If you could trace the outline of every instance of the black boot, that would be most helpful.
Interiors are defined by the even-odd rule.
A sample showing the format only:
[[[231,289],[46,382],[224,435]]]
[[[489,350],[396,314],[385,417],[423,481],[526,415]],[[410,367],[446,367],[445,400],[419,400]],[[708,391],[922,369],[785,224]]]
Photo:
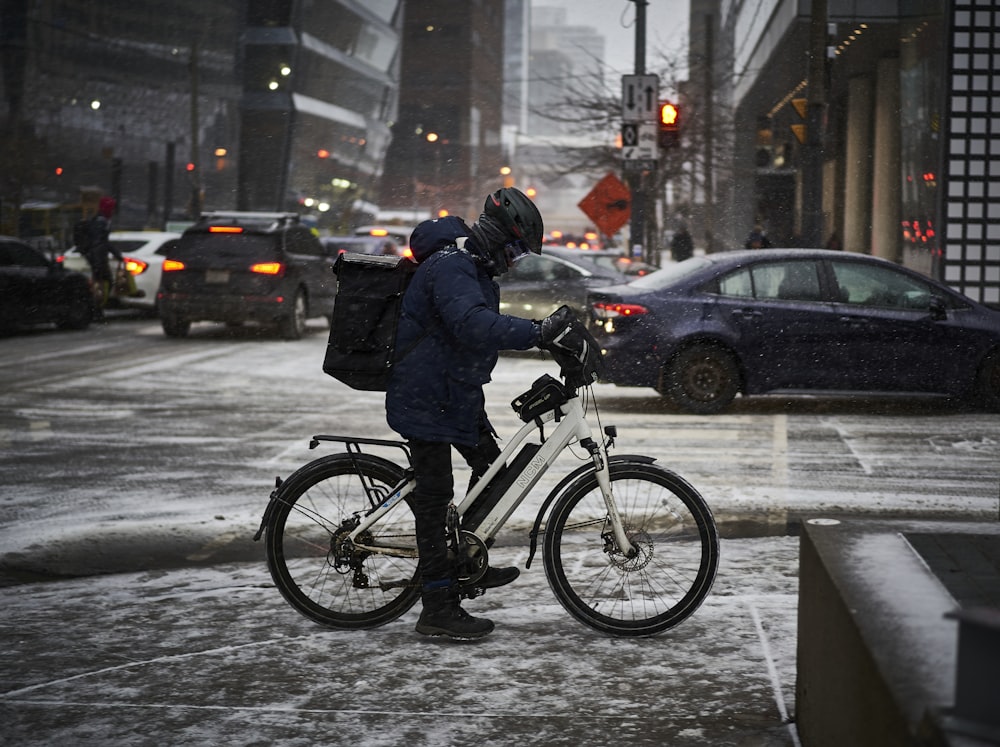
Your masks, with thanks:
[[[483,618],[475,618],[461,608],[457,591],[454,586],[422,591],[423,609],[416,625],[416,631],[424,635],[435,636],[445,636],[460,640],[470,640],[488,635],[494,628],[493,622]]]

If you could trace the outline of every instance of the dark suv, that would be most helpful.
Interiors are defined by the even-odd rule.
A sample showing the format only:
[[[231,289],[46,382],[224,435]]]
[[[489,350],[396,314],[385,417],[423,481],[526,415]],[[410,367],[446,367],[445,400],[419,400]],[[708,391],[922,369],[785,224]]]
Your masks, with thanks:
[[[204,212],[199,221],[185,231],[164,262],[158,298],[162,326],[167,336],[185,337],[192,322],[201,320],[238,324],[250,321],[276,325],[285,339],[297,339],[303,335],[306,318],[331,315],[337,280],[331,271],[333,258],[326,256],[319,240],[293,213]]]

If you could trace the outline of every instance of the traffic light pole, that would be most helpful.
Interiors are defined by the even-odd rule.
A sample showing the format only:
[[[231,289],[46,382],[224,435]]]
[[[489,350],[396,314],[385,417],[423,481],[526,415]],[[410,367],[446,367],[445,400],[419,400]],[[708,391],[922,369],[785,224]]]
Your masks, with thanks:
[[[630,255],[646,260],[646,207],[645,172],[641,170],[626,172],[626,179],[632,195],[630,225]],[[645,75],[646,13],[647,0],[630,0],[636,4],[635,57],[635,75]]]

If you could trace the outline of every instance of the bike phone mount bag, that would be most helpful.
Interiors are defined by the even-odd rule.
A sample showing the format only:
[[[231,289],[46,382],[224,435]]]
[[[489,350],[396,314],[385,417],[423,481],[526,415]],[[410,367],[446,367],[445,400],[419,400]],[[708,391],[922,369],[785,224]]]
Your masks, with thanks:
[[[563,385],[548,373],[536,379],[530,390],[520,395],[511,402],[511,407],[522,421],[529,422],[539,417],[545,413],[554,410],[567,401],[567,396]]]

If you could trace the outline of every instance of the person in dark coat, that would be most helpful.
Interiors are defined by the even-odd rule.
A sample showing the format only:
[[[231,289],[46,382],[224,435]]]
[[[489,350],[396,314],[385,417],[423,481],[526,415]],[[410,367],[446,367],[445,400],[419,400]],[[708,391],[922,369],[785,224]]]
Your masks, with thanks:
[[[745,248],[750,249],[762,249],[771,248],[772,244],[766,235],[763,228],[760,224],[756,224],[749,234],[745,244]]]
[[[488,196],[480,219],[470,227],[456,216],[421,222],[409,240],[418,267],[404,297],[395,348],[406,353],[395,363],[386,389],[387,424],[409,442],[415,485],[412,498],[421,568],[423,609],[416,627],[419,633],[471,640],[489,634],[494,628],[492,621],[471,616],[461,608],[454,563],[447,551],[446,514],[454,492],[451,450],[453,446],[469,464],[476,481],[500,453],[485,411],[484,384],[489,382],[501,349],[525,350],[541,344],[543,323],[499,313],[499,287],[494,279],[522,256],[540,252],[544,226],[536,206],[518,190],[506,187]],[[510,583],[520,574],[517,568],[490,568],[476,586],[491,588]]]
[[[685,260],[693,256],[694,248],[692,237],[685,226],[681,226],[672,238],[670,246],[672,259],[676,262]]]
[[[92,218],[88,227],[88,244],[81,250],[91,267],[91,276],[99,311],[105,307],[108,301],[113,277],[109,265],[109,255],[114,256],[119,262],[123,261],[123,257],[118,249],[109,240],[111,223],[116,207],[116,199],[106,196],[100,199],[97,215]]]

